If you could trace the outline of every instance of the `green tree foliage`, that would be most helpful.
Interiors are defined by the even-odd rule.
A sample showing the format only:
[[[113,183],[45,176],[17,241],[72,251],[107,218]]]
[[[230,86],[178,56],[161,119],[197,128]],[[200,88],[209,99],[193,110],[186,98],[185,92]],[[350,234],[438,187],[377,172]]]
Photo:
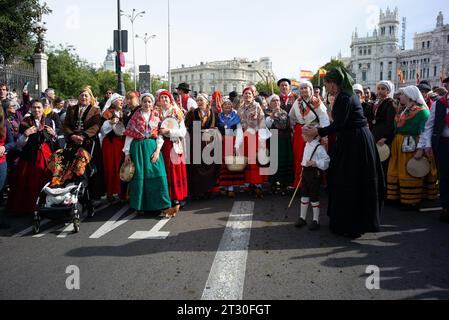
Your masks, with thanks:
[[[265,92],[271,95],[273,90],[275,94],[279,94],[280,92],[280,90],[276,82],[268,82],[267,84],[267,81],[261,81],[256,84],[256,88],[259,93],[261,92]]]
[[[332,59],[331,61],[327,63],[323,66],[320,68],[323,68],[327,70],[331,69],[333,67],[341,67],[346,68],[345,64],[340,60],[336,59]],[[319,81],[319,71],[318,71],[311,80],[311,82],[314,86],[318,86],[320,84],[322,87],[323,85],[323,81],[322,77]]]
[[[48,55],[49,56],[48,65],[49,87],[55,89],[57,95],[66,98],[77,97],[80,90],[87,85],[91,86],[93,92],[101,101],[105,92],[110,88],[114,90],[117,88],[117,75],[113,72],[101,69],[96,69],[78,56],[75,50],[69,47],[67,48],[60,46],[57,48],[50,48]],[[132,90],[134,84],[129,73],[124,73],[125,89]]]
[[[36,41],[35,42],[33,31],[33,25],[39,18],[43,14],[48,14],[52,11],[46,7],[42,7],[38,0],[24,0],[20,1],[14,0],[0,0],[0,52],[7,62],[11,62],[12,58],[19,56],[24,58],[28,58],[32,55]]]

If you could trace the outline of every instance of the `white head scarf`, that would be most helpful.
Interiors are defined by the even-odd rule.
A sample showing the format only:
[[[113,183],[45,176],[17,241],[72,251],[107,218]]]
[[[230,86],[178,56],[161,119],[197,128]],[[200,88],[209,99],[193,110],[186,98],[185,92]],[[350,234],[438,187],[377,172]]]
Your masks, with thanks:
[[[149,93],[145,93],[141,95],[140,98],[140,103],[141,105],[145,97],[150,97],[151,100],[154,106],[155,102],[155,99],[153,95]]]
[[[363,93],[364,92],[363,87],[363,86],[359,84],[355,84],[353,87],[354,92],[355,91],[359,91]]]
[[[208,95],[204,93],[199,93],[201,94],[198,94],[197,98],[200,97],[201,97],[207,101],[208,102],[210,102],[209,99]]]
[[[398,90],[401,92],[412,100],[419,104],[426,106],[427,106],[422,94],[416,86],[409,86]]]
[[[109,99],[106,103],[104,108],[103,109],[103,113],[111,107],[113,103],[119,100],[120,99],[124,100],[124,97],[116,93],[114,93]]]
[[[389,91],[388,97],[390,98],[394,98],[395,88],[395,86],[391,81],[385,80],[381,81],[377,84],[377,88],[380,85],[382,85],[386,87]]]
[[[277,97],[277,98],[281,99],[280,98],[277,94],[275,94],[271,95],[271,96],[267,98],[267,102],[269,106],[270,106],[273,99]]]
[[[300,82],[300,88],[304,87],[308,87],[312,90],[311,91],[313,95],[314,89],[314,88],[311,82],[307,80],[304,80]]]

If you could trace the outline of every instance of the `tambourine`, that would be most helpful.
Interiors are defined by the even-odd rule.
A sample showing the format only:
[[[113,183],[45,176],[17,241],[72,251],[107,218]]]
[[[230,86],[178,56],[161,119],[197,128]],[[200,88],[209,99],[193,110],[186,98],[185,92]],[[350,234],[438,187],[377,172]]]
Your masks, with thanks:
[[[414,158],[411,158],[407,164],[407,171],[410,176],[417,178],[423,178],[427,176],[430,173],[431,169],[430,163],[428,159],[424,157],[418,160]]]
[[[134,176],[135,172],[135,164],[131,161],[128,163],[125,162],[121,167],[120,172],[120,179],[124,182],[131,182]]]
[[[119,136],[123,136],[126,130],[126,129],[123,123],[121,122],[117,123],[117,124],[113,126],[113,130],[116,135]]]
[[[379,146],[378,144],[376,145],[378,150],[381,162],[387,161],[390,156],[391,152],[389,147],[385,144],[383,146]]]

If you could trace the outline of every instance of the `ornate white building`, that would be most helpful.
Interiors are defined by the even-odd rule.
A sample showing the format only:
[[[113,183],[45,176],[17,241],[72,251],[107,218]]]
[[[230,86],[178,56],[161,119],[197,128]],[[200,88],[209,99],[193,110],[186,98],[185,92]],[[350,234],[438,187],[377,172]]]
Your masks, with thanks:
[[[217,90],[222,92],[225,95],[232,91],[242,92],[245,87],[249,85],[254,85],[261,81],[266,81],[267,77],[274,78],[272,67],[272,63],[270,58],[262,58],[258,61],[251,61],[247,59],[239,59],[235,58],[232,60],[221,61],[202,63],[199,65],[191,67],[185,67],[183,64],[181,68],[171,70],[173,91],[180,83],[188,83],[192,91],[210,94]]]
[[[432,86],[440,86],[440,76],[445,77],[449,75],[449,24],[444,25],[444,19],[441,11],[437,18],[436,28],[432,31],[423,33],[415,33],[413,50],[404,50],[399,44],[400,23],[398,9],[392,11],[388,8],[384,13],[381,9],[378,28],[374,30],[372,36],[359,37],[357,29],[352,37],[351,50],[351,58],[349,58],[349,67],[357,83],[374,88],[379,80],[390,80],[398,86],[416,84],[418,72],[421,80],[428,80]],[[400,83],[398,74],[400,69],[404,77],[405,83]]]

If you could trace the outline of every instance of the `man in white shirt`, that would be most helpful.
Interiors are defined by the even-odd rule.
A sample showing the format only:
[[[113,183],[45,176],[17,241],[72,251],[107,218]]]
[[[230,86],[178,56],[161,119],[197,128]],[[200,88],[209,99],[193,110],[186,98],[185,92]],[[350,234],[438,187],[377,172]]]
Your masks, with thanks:
[[[435,155],[439,172],[440,186],[440,196],[443,208],[440,219],[443,222],[449,223],[449,100],[449,93],[433,103],[430,112],[430,116],[423,133],[420,138],[417,154],[414,156],[419,159],[425,155],[430,158]],[[443,81],[443,85],[449,92],[449,77]]]

